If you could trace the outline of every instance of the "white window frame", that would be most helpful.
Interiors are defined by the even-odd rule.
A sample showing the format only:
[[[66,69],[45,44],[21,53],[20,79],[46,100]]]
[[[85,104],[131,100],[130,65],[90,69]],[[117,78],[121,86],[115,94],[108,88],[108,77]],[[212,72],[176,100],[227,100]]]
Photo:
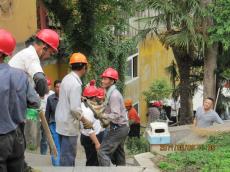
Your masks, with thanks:
[[[138,79],[139,77],[139,65],[138,67],[139,59],[139,53],[136,53],[132,55],[127,58],[126,62],[129,62],[131,59],[131,65],[132,67],[131,72],[132,78],[129,80],[125,81],[125,84],[128,84]],[[136,57],[137,55],[137,77],[133,77],[133,58]]]
[[[138,113],[137,111],[139,117],[140,115],[140,102],[138,101],[134,103],[133,102],[133,107],[136,105],[138,105]]]

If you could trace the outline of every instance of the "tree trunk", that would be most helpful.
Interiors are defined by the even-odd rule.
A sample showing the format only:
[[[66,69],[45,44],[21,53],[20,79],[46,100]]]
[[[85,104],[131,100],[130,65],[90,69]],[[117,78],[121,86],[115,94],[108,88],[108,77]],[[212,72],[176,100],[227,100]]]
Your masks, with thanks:
[[[216,79],[215,72],[217,65],[217,59],[218,45],[216,44],[214,44],[209,47],[206,48],[204,60],[204,77],[203,81],[204,87],[204,92],[203,96],[204,98],[209,97],[216,98]],[[209,35],[208,34],[207,30],[213,25],[213,21],[211,17],[210,18],[209,16],[205,18],[202,25],[204,33],[207,35]],[[201,3],[201,4],[204,8],[208,8],[206,7],[214,1],[212,0],[202,0]]]
[[[216,95],[216,79],[215,72],[217,65],[217,56],[218,48],[217,44],[214,44],[214,45],[208,48],[207,49],[206,54],[204,58],[204,81],[203,79],[204,85],[204,98],[209,97],[211,97],[215,99]]]
[[[179,120],[181,125],[188,124],[190,124],[192,121],[193,116],[192,101],[192,97],[190,85],[190,69],[192,65],[192,58],[186,53],[182,53],[180,52],[184,50],[180,50],[173,48],[174,55],[177,62],[180,78],[180,85],[179,89],[180,97],[180,103],[181,107],[180,112],[180,116]]]

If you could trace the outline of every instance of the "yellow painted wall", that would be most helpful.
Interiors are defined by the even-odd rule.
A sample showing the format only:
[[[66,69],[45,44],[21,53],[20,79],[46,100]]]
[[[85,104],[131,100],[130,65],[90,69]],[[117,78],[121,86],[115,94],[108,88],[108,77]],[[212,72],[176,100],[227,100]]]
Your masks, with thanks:
[[[125,92],[125,97],[130,98],[132,98],[134,103],[138,101],[139,101],[139,108],[142,123],[146,123],[147,105],[145,101],[145,97],[143,95],[143,91],[144,91],[148,90],[151,84],[154,80],[161,79],[165,79],[169,81],[169,77],[165,71],[165,68],[170,65],[170,64],[173,59],[173,53],[171,49],[168,50],[162,46],[162,45],[157,39],[149,38],[143,42],[139,44],[139,48],[138,67],[139,67],[138,74],[138,79],[132,82],[130,82],[126,85]]]
[[[0,0],[0,28],[3,28],[11,32],[14,36],[18,44],[23,42],[36,32],[37,28],[37,23],[36,4],[36,0],[3,0],[5,1]],[[11,3],[8,2],[13,2]]]
[[[52,80],[52,84],[55,80],[59,79],[63,79],[63,78],[68,72],[68,64],[50,64],[43,67],[44,72],[48,78]]]

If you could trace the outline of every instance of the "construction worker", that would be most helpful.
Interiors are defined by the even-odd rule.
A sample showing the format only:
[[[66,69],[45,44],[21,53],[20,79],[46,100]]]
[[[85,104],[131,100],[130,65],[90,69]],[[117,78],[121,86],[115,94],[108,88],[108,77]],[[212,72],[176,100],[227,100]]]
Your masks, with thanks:
[[[160,120],[166,121],[169,120],[167,116],[166,111],[165,112],[163,101],[159,101],[160,105],[159,109],[160,113],[159,121]]]
[[[147,113],[148,117],[148,125],[151,123],[156,121],[159,120],[160,116],[160,112],[159,107],[160,109],[161,103],[158,101],[156,101],[152,103],[150,108],[148,110],[148,115]]]
[[[13,67],[20,69],[24,71],[28,74],[29,80],[29,81],[35,89],[39,96],[42,98],[48,93],[48,87],[45,75],[42,69],[40,62],[41,60],[45,60],[52,56],[53,55],[58,52],[59,40],[59,35],[54,31],[50,29],[41,29],[36,35],[34,40],[31,45],[24,49],[20,51],[16,54],[10,59],[9,64],[12,68]],[[32,171],[32,168],[30,167],[25,163],[25,171]]]
[[[99,165],[102,166],[110,166],[112,160],[115,165],[124,165],[126,164],[124,148],[124,143],[129,131],[127,115],[125,107],[123,98],[121,94],[117,89],[115,85],[118,79],[118,73],[115,69],[111,68],[109,68],[105,70],[101,76],[102,78],[102,87],[106,89],[106,104],[105,111],[100,113],[96,113],[96,118],[106,119],[110,121],[110,129],[107,135],[104,140],[103,140],[100,148],[98,152],[98,157]]]
[[[0,93],[1,100],[0,107],[0,169],[1,172],[22,172],[24,169],[24,160],[25,142],[23,130],[24,127],[25,117],[27,107],[38,108],[40,105],[40,101],[34,89],[30,85],[26,74],[21,70],[10,67],[8,64],[4,64],[4,60],[6,56],[10,56],[14,49],[16,44],[15,40],[10,33],[5,30],[1,29],[0,30]]]
[[[96,96],[98,104],[100,105],[104,104],[105,100],[105,98],[106,90],[103,88],[99,88],[97,89],[98,95]],[[108,124],[107,128],[106,126],[102,126],[105,128],[103,138],[104,139],[107,135],[109,131],[110,126]]]
[[[42,110],[45,115],[46,110],[47,100],[49,96],[54,94],[54,91],[51,90],[52,81],[48,78],[46,78],[49,92],[46,94],[45,95],[45,96],[41,98],[41,105],[40,110]],[[47,140],[44,129],[43,128],[41,124],[41,133],[40,148],[40,153],[41,155],[45,155],[47,154],[48,146]]]
[[[88,62],[84,54],[78,53],[73,53],[70,58],[70,63],[72,72],[66,75],[62,81],[60,88],[59,101],[57,105],[56,112],[55,111],[56,129],[57,132],[60,136],[60,146],[61,144],[60,153],[60,166],[75,166],[76,151],[77,145],[77,138],[79,134],[79,121],[82,121],[84,128],[89,129],[93,127],[91,122],[85,118],[82,114],[81,104],[82,82],[80,78],[86,74],[87,70],[87,66]]]
[[[84,116],[86,118],[91,122],[93,123],[93,129],[84,129],[84,128],[81,122],[81,135],[80,139],[81,143],[84,148],[86,156],[86,166],[97,166],[99,165],[97,157],[97,151],[99,150],[104,134],[104,127],[103,129],[100,123],[100,120],[96,119],[95,120],[94,113],[92,110],[84,100],[81,104],[82,109],[82,113]],[[92,80],[88,86],[86,87],[85,88],[83,92],[83,96],[89,100],[95,102],[96,104],[96,96],[98,95],[98,91],[95,85],[95,80]]]
[[[54,83],[54,89],[55,93],[49,96],[47,100],[46,109],[45,114],[47,122],[49,126],[50,131],[56,147],[57,148],[57,152],[58,154],[56,158],[52,155],[51,156],[51,160],[53,165],[55,166],[59,166],[60,164],[60,142],[59,135],[56,131],[56,127],[55,114],[56,108],[59,98],[59,94],[61,82],[60,80],[55,80]],[[48,84],[49,86],[49,83]]]
[[[105,89],[103,88],[98,88],[97,91],[97,96],[96,97],[99,104],[103,104],[105,100]]]
[[[132,100],[130,99],[126,99],[125,102],[125,106],[128,112],[129,123],[130,129],[129,133],[129,137],[138,137],[139,139],[140,135],[140,118],[136,110],[133,106],[132,104]]]
[[[52,56],[53,55],[58,52],[59,41],[59,37],[57,33],[54,31],[50,29],[41,29],[36,35],[34,42],[29,47],[22,50],[12,57],[9,63],[10,66],[21,69],[26,72],[29,76],[30,80],[30,82],[35,84],[35,88],[40,97],[44,97],[47,92],[48,94],[48,88],[46,78],[41,66],[40,62],[41,60],[45,60]]]

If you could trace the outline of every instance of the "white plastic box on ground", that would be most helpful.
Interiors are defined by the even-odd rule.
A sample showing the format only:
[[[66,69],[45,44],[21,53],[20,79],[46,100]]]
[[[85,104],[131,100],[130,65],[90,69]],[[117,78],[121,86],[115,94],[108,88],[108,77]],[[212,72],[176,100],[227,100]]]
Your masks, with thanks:
[[[150,124],[150,128],[151,129],[147,130],[147,138],[150,144],[169,144],[170,142],[170,135],[168,127],[168,124],[165,122],[154,122]]]

